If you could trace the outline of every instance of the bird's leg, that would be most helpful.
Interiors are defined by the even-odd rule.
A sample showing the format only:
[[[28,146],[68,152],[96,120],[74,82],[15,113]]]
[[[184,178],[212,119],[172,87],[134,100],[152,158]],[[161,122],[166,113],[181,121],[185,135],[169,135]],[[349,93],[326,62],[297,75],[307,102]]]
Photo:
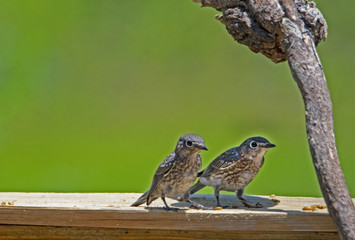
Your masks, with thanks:
[[[217,204],[216,207],[224,208],[228,208],[230,206],[223,206],[220,204],[219,195],[219,189],[215,188],[214,194],[216,199]]]
[[[163,201],[165,205],[164,209],[168,211],[176,211],[180,209],[176,208],[172,208],[166,203],[165,196],[161,196],[161,198]]]
[[[184,197],[184,201],[192,205],[189,207],[191,208],[206,210],[212,210],[212,208],[209,208],[204,206],[189,199],[190,195],[189,191],[187,191],[186,193],[185,191]]]
[[[215,189],[214,195],[215,195],[216,200],[217,204],[216,207],[222,207],[219,200],[219,190]]]
[[[237,198],[240,199],[244,206],[250,208],[261,208],[264,206],[258,202],[254,205],[249,202],[245,199],[243,198],[244,188],[243,189],[239,189],[236,194]]]

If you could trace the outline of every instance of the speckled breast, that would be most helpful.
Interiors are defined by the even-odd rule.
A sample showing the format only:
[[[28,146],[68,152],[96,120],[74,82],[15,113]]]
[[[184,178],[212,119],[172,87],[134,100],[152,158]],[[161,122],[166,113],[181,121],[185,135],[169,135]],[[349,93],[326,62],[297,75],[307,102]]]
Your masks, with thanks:
[[[236,191],[243,188],[249,184],[254,178],[260,170],[260,166],[257,166],[252,160],[244,159],[234,164],[227,168],[220,170],[216,172],[210,177],[210,181],[214,181],[219,182],[219,190],[232,191]]]
[[[201,167],[201,160],[200,156],[196,156],[196,157],[178,161],[175,165],[171,170],[168,175],[167,174],[160,184],[159,188],[164,192],[165,196],[174,196],[185,193],[193,184],[197,178],[197,174]]]

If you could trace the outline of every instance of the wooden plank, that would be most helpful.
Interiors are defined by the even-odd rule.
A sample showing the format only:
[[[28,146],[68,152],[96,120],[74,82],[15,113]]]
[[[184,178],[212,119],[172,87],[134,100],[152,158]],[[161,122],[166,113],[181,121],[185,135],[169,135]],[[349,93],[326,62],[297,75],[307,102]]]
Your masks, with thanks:
[[[126,238],[139,239],[139,236],[152,237],[159,237],[171,239],[178,234],[182,238],[203,237],[207,234],[219,238],[238,235],[240,239],[257,239],[264,235],[263,239],[303,239],[306,234],[308,239],[338,239],[335,226],[326,209],[319,209],[315,212],[303,211],[303,207],[314,205],[325,205],[322,198],[310,198],[276,197],[281,202],[278,204],[268,196],[247,196],[246,198],[252,202],[259,202],[266,207],[259,209],[247,209],[232,195],[221,195],[221,205],[234,205],[234,209],[212,210],[201,210],[189,209],[187,203],[179,202],[174,199],[168,199],[168,204],[182,209],[176,212],[168,212],[162,209],[163,204],[159,199],[150,206],[130,207],[130,204],[138,198],[140,194],[132,193],[0,193],[0,217],[0,236],[7,236],[9,240],[17,232],[23,236],[30,235],[37,236],[39,240],[41,232],[48,238],[54,231],[56,236],[61,236],[58,232],[62,232],[64,236],[77,235],[84,236],[96,232],[100,234]],[[215,203],[212,195],[194,195],[192,200],[212,207]]]
[[[218,239],[223,240],[227,239],[250,240],[268,239],[269,240],[303,240],[307,239],[318,240],[339,240],[339,235],[335,232],[289,232],[285,231],[279,232],[261,232],[257,231],[253,232],[245,231],[227,231],[222,233],[218,231],[200,231],[168,230],[156,230],[134,229],[95,228],[83,227],[55,227],[33,226],[26,226],[14,225],[6,226],[0,225],[0,240],[19,239],[38,239],[47,240],[54,239],[59,240],[96,239],[114,240],[121,239],[157,240],[161,239],[176,240],[209,239]]]

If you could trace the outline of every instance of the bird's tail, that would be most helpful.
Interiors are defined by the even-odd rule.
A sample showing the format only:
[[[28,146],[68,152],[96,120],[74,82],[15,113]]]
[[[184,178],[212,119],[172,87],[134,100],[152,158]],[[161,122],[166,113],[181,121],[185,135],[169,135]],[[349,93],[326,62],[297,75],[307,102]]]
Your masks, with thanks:
[[[142,204],[147,202],[148,195],[149,191],[146,192],[137,199],[131,206],[138,206]]]
[[[150,203],[158,198],[159,197],[153,197],[150,195],[149,194],[149,190],[146,192],[137,199],[131,206],[138,206],[144,203],[147,203],[147,205],[150,205]]]
[[[149,206],[151,203],[152,202],[158,198],[159,197],[154,197],[151,195],[150,194],[147,198],[147,205]]]
[[[206,186],[206,185],[203,184],[199,181],[189,189],[189,193],[192,194],[193,194]]]

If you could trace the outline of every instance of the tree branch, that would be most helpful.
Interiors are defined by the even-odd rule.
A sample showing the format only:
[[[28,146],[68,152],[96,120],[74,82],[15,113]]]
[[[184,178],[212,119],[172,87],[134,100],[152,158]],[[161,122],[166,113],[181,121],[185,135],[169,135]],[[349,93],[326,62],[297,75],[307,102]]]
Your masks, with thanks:
[[[334,133],[332,104],[326,80],[320,60],[316,50],[316,45],[327,37],[327,23],[313,2],[298,0],[260,0],[256,1],[248,0],[201,0],[202,6],[212,7],[224,13],[217,18],[225,24],[228,31],[236,41],[247,46],[254,52],[260,52],[271,60],[276,63],[288,60],[291,72],[301,92],[305,106],[306,124],[309,146],[320,186],[331,216],[335,222],[342,239],[350,239],[355,240],[355,208],[346,185],[344,175],[341,169],[336,146]]]

